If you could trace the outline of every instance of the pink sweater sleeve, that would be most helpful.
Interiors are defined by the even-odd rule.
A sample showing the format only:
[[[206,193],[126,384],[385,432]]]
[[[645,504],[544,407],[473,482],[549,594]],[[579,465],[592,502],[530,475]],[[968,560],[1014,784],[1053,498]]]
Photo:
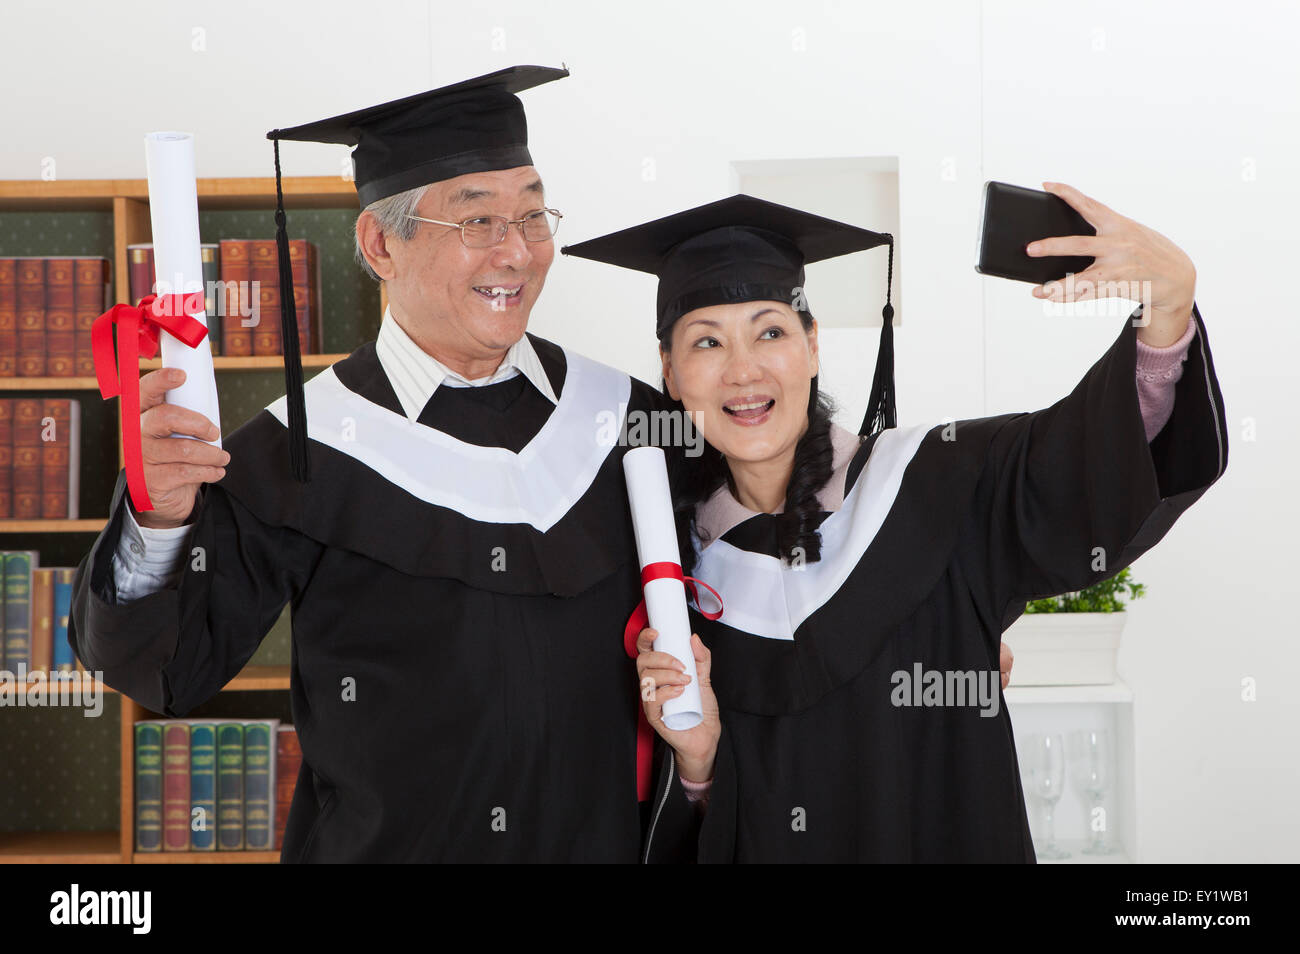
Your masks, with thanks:
[[[698,783],[686,780],[679,775],[679,779],[688,802],[699,803],[702,810],[707,810],[708,799],[712,784],[712,780]]]
[[[1176,384],[1183,372],[1182,365],[1196,330],[1196,321],[1189,320],[1187,329],[1179,340],[1164,348],[1151,347],[1138,340],[1136,344],[1136,363],[1137,389],[1147,440],[1151,441],[1167,422],[1172,413]]]

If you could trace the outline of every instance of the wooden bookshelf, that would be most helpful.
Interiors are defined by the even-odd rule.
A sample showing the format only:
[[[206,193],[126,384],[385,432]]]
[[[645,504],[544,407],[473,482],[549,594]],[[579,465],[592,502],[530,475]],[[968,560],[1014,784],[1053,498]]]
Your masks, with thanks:
[[[0,390],[100,390],[96,377],[82,376],[78,377],[0,377]],[[215,371],[248,371],[281,370],[283,366],[281,356],[214,356],[213,362]],[[346,357],[345,353],[331,354],[301,354],[301,365],[305,368],[320,368],[327,367]],[[142,373],[163,367],[160,358],[141,359],[139,366]]]
[[[134,849],[134,722],[158,716],[126,697],[121,697],[119,736],[120,812],[117,831],[0,833],[0,863],[142,863],[147,864],[278,863],[279,851],[137,853]],[[152,241],[147,179],[104,179],[96,180],[20,181],[0,180],[0,211],[90,211],[111,213],[113,248],[110,256],[115,300],[125,304],[130,292],[127,245]],[[275,207],[275,180],[271,177],[247,178],[203,178],[196,181],[200,213],[211,210],[269,210]],[[339,177],[289,177],[282,180],[285,209],[359,209],[353,182]],[[0,519],[0,533],[99,533],[106,524],[106,517],[71,520],[30,520]],[[93,377],[0,378],[0,391],[90,391],[92,400],[98,398],[98,381]],[[289,666],[248,666],[221,691],[228,692],[269,690],[287,691],[290,683]],[[282,371],[282,356],[215,357],[213,364],[219,376],[226,373]],[[321,369],[346,357],[346,353],[302,355],[305,369]],[[119,401],[116,419],[119,469],[124,464]],[[140,361],[141,374],[162,366],[160,358]],[[114,694],[115,690],[100,683],[103,693]],[[387,299],[380,289],[380,309]]]
[[[110,209],[117,198],[148,201],[148,179],[61,179],[52,181],[38,180],[0,180],[0,208],[13,209],[65,210]],[[243,177],[239,178],[197,178],[197,192],[201,208],[275,208],[275,181],[273,177]],[[282,187],[286,208],[359,208],[353,181],[337,177],[282,177]]]
[[[40,518],[28,519],[6,518],[0,519],[0,533],[81,533],[92,532],[97,533],[106,526],[107,517],[70,519],[66,518]]]
[[[221,691],[243,691],[288,690],[290,686],[289,665],[251,665],[246,667]],[[91,680],[97,692],[113,694],[118,691],[107,684]],[[25,686],[31,686],[40,681],[34,675],[29,673]],[[71,690],[71,686],[60,680],[58,687],[62,694]],[[82,673],[83,679],[87,675]]]
[[[68,832],[0,833],[0,864],[45,863],[78,864],[118,863],[122,861],[118,831],[104,832]]]
[[[36,832],[0,833],[0,864],[45,863],[149,863],[279,863],[279,851],[191,852],[136,852],[134,842],[134,725],[136,721],[159,717],[127,697],[122,697],[120,740],[121,786],[120,829],[107,832]],[[289,665],[248,666],[221,691],[288,690],[290,681]],[[98,683],[104,693],[116,693],[110,686]]]

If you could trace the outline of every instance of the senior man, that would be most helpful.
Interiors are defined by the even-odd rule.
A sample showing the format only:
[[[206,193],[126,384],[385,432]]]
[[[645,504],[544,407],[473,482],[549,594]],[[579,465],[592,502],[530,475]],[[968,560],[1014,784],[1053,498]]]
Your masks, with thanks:
[[[352,143],[358,197],[357,247],[372,275],[386,282],[389,301],[377,338],[298,388],[299,412],[289,410],[295,386],[213,448],[215,422],[162,400],[181,372],[160,369],[141,379],[141,420],[151,512],[135,513],[120,473],[107,526],[78,570],[69,639],[86,667],[153,711],[180,718],[219,691],[245,665],[288,601],[292,603],[291,703],[304,757],[281,851],[283,861],[630,861],[692,858],[699,817],[680,782],[708,780],[712,766],[679,764],[670,751],[657,759],[654,799],[639,806],[636,788],[636,672],[619,636],[641,590],[620,459],[627,447],[597,439],[601,412],[646,412],[662,405],[651,387],[525,331],[552,262],[556,221],[527,148],[523,107],[514,93],[568,74],[564,70],[516,67],[403,100],[271,135],[275,139]]]

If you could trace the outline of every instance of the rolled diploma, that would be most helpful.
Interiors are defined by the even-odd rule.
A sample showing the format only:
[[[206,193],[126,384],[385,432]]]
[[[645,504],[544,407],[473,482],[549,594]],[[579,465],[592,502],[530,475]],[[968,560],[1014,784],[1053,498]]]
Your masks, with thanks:
[[[154,132],[145,137],[149,201],[154,250],[157,294],[204,292],[200,246],[193,135],[181,132]],[[186,377],[182,384],[165,392],[164,401],[199,412],[220,427],[220,417],[211,347],[206,338],[194,349],[165,331],[160,335],[162,367],[184,369]],[[193,317],[207,326],[206,313],[199,313]],[[216,440],[205,442],[221,447],[220,434]],[[190,436],[173,433],[174,437]]]
[[[663,450],[657,447],[640,447],[627,451],[623,460],[635,537],[641,567],[660,562],[680,563],[666,464]],[[680,695],[663,703],[663,721],[671,730],[688,730],[702,722],[702,705],[697,671],[690,643],[691,633],[684,584],[678,579],[654,579],[643,587],[650,626],[659,634],[653,645],[656,651],[669,653],[683,663],[691,680]]]

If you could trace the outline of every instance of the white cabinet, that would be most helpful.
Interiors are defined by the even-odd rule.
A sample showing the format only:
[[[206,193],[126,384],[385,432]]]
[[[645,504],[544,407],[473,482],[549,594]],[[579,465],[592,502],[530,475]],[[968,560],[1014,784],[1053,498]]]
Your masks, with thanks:
[[[1086,686],[1016,686],[1013,666],[1012,683],[1004,692],[1013,728],[1032,833],[1037,846],[1044,842],[1044,802],[1035,796],[1026,767],[1031,737],[1037,733],[1059,733],[1064,737],[1077,730],[1106,729],[1110,731],[1113,776],[1102,803],[1108,840],[1117,853],[1103,856],[1085,854],[1082,850],[1090,839],[1092,799],[1080,789],[1074,777],[1072,760],[1080,758],[1067,744],[1064,788],[1054,810],[1057,844],[1071,853],[1069,858],[1057,862],[1039,858],[1040,863],[1128,863],[1141,861],[1141,845],[1137,828],[1137,799],[1135,781],[1135,736],[1133,692],[1124,682]]]

